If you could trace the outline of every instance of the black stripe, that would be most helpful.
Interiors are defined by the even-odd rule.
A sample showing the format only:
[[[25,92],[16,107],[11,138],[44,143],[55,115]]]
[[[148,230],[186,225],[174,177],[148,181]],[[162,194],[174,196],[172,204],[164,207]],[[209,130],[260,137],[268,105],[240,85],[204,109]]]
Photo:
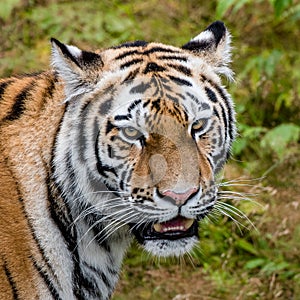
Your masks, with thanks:
[[[206,87],[205,86],[205,91],[207,95],[210,100],[211,101],[215,103],[219,102],[218,101],[216,95],[210,88]]]
[[[136,68],[135,70],[131,71],[127,77],[122,81],[121,85],[124,84],[128,83],[127,82],[129,83],[135,79],[140,70],[140,68]]]
[[[51,280],[48,275],[37,262],[32,256],[31,259],[33,263],[33,264],[39,274],[43,279],[51,294],[53,298],[53,299],[58,300],[62,300],[62,298],[60,298],[59,294],[55,288]]]
[[[90,270],[97,276],[101,275],[100,276],[103,282],[108,289],[109,290],[113,289],[112,288],[111,282],[109,281],[107,277],[102,270],[100,270],[97,268],[84,262],[84,265],[90,269]],[[110,253],[110,250],[109,251]]]
[[[6,80],[8,81],[4,81],[0,83],[0,100],[1,100],[4,93],[5,93],[6,89],[13,81],[14,80]]]
[[[128,108],[128,113],[130,113],[137,105],[141,103],[141,99],[137,99],[139,100],[135,100]]]
[[[134,59],[129,61],[125,63],[123,63],[120,67],[120,69],[124,69],[128,67],[136,64],[143,61],[143,59]]]
[[[186,99],[184,95],[180,93],[175,93],[177,97],[184,101],[186,100],[184,99]]]
[[[219,120],[220,117],[218,112],[214,106],[213,113]]]
[[[171,64],[167,64],[167,66],[168,66],[184,74],[184,75],[191,76],[192,76],[192,74],[191,69],[190,69],[186,67],[181,65]]]
[[[233,117],[233,111],[231,105],[222,88],[216,84],[211,80],[206,78],[204,75],[200,75],[200,79],[204,82],[205,81],[209,82],[212,87],[219,93],[226,107],[226,109],[228,113],[229,120],[227,120],[227,118],[225,114],[224,108],[222,106],[222,115],[225,116],[225,120],[227,125],[228,125],[229,133],[230,138],[233,139],[233,122],[234,124]]]
[[[95,154],[97,161],[96,166],[99,174],[103,176],[104,178],[108,178],[108,174],[107,176],[106,172],[109,172],[113,174],[117,177],[117,174],[114,168],[106,165],[103,165],[101,159],[100,161],[99,152],[99,132],[96,139],[95,148]]]
[[[176,105],[175,104],[173,108],[174,112],[174,115],[177,116],[177,120],[179,115],[182,119],[182,113],[183,115],[183,120],[186,121],[188,120],[188,116],[186,112],[185,111],[184,109],[183,112],[180,108],[180,106]]]
[[[158,112],[161,108],[161,99],[159,98],[151,102],[151,109],[154,109],[152,110],[156,109]],[[156,118],[156,115],[155,116]]]
[[[131,168],[130,170],[128,170],[127,174],[126,183],[127,181],[126,186],[130,186],[129,182],[130,182],[132,177],[133,171]]]
[[[111,268],[112,266],[113,267],[114,266],[111,256],[109,256],[111,263],[111,267],[109,266],[107,268],[108,272],[113,276],[117,276],[118,275],[118,271]]]
[[[154,53],[155,52],[159,52],[174,53],[181,53],[177,50],[175,50],[167,48],[157,46],[143,52],[143,54],[147,55],[150,54]]]
[[[129,120],[129,115],[118,115],[114,117],[114,120]]]
[[[201,101],[199,101],[199,99],[194,95],[188,92],[186,92],[186,95],[193,101],[197,104],[200,105]]]
[[[100,114],[105,115],[107,115],[112,106],[113,98],[110,98],[106,100],[102,103],[101,104],[99,110]]]
[[[121,191],[122,190],[124,190],[124,185],[128,186],[126,182],[129,182],[131,177],[130,171],[125,170],[121,173],[120,178],[120,183],[119,183]],[[129,176],[128,174],[129,172]]]
[[[19,299],[18,290],[15,282],[11,273],[8,268],[6,260],[4,260],[4,262],[3,266],[5,274],[11,287],[12,292],[13,296],[13,298],[14,300],[18,300]]]
[[[150,83],[145,83],[143,82],[139,84],[132,88],[131,87],[130,94],[137,94],[141,93],[141,94],[145,93],[146,90],[151,87]]]
[[[112,145],[107,145],[107,149],[108,155],[111,159],[112,158],[114,157],[114,152],[111,146]]]
[[[100,276],[105,286],[107,287],[108,291],[111,291],[113,287],[112,286],[111,282],[109,281],[107,277],[102,270],[100,270],[84,262],[84,265],[88,268],[98,277]],[[102,294],[100,293],[102,292],[95,288],[97,288],[97,284],[90,281],[86,280],[86,284],[89,286],[86,286],[87,291],[90,293],[89,297],[93,296],[98,299],[101,299]],[[91,279],[91,278],[92,277],[88,278]]]
[[[31,82],[16,96],[14,105],[13,106],[10,112],[6,118],[4,119],[11,121],[15,120],[21,117],[25,109],[25,103],[35,85],[35,82]]]
[[[128,56],[130,56],[135,54],[139,54],[141,53],[137,50],[130,50],[132,51],[128,51],[126,52],[121,54],[114,59],[119,60],[120,60]]]
[[[55,90],[55,85],[58,81],[57,75],[55,73],[52,79],[51,78],[48,85],[45,89],[43,93],[42,99],[45,99],[47,97],[51,99],[53,97],[53,93]],[[42,102],[45,104],[46,104],[46,101]]]
[[[146,74],[152,72],[161,72],[165,71],[165,68],[156,64],[157,63],[151,62],[149,63],[148,63],[143,73]]]
[[[229,119],[228,123],[229,127],[229,134],[231,139],[233,139],[233,122],[234,124],[233,117],[233,113],[232,108],[227,97],[225,95],[223,89],[218,86],[216,86],[217,91],[219,92],[221,96],[224,101],[225,104],[228,111],[228,115]]]
[[[163,60],[175,60],[185,62],[187,62],[187,58],[185,57],[174,55],[164,55],[157,57],[158,59]]]
[[[193,85],[188,81],[181,78],[169,75],[168,76],[170,79],[171,80],[175,82],[180,85],[191,86]]]
[[[147,107],[151,101],[151,99],[149,99],[143,103],[143,108]]]
[[[82,107],[80,110],[80,114],[79,119],[80,117],[80,122],[77,123],[76,129],[78,132],[77,138],[78,136],[78,138],[76,142],[78,146],[78,152],[79,156],[78,157],[80,161],[84,164],[86,163],[86,159],[84,154],[87,147],[87,135],[85,134],[86,124],[87,120],[88,122],[88,117],[90,113],[90,106],[91,102],[86,102]]]
[[[106,133],[105,131],[106,135],[115,128],[117,128],[114,124],[113,125],[109,119],[107,122],[106,129]],[[97,130],[97,134],[98,136],[98,131],[100,130]]]
[[[206,41],[206,40],[202,41],[191,41],[186,44],[182,46],[182,49],[191,51],[195,51],[197,52],[209,49],[214,45],[214,44],[215,43],[210,40]]]
[[[128,48],[133,47],[143,47],[147,45],[148,45],[148,43],[144,41],[138,40],[139,41],[127,42],[122,44],[114,47],[111,48],[113,49]]]
[[[106,165],[103,165],[101,161],[97,155],[97,161],[96,166],[99,174],[105,178],[108,178],[108,175],[105,173],[109,172],[113,174],[117,177],[117,174],[114,168],[110,167]]]
[[[111,282],[110,282],[105,274],[99,270],[98,269],[98,273],[96,274],[100,274],[102,280],[105,285],[108,289],[108,290],[112,290],[113,287],[112,286]]]
[[[225,133],[225,142],[227,139],[228,135],[227,130],[228,132],[228,126],[230,126],[230,124],[228,124],[228,121],[226,113],[224,108],[223,105],[220,104],[222,117],[224,119]]]
[[[155,84],[156,89],[155,90],[152,94],[152,97],[150,98],[162,98],[164,95],[164,90],[162,86],[160,85]],[[165,90],[169,90],[170,92],[171,88],[170,90],[169,87],[165,85],[164,86]]]
[[[172,100],[175,104],[179,104],[179,99],[176,97],[169,94],[166,94],[166,98]]]

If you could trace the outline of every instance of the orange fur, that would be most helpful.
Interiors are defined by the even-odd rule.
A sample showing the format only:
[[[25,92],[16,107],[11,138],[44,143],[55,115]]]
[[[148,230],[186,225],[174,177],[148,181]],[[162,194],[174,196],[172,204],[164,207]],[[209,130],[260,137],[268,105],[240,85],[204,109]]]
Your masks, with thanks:
[[[64,110],[64,105],[61,104],[63,95],[62,89],[58,86],[52,97],[42,96],[54,80],[53,73],[44,73],[34,77],[14,78],[7,88],[4,96],[0,103],[1,120],[0,127],[0,184],[1,188],[0,199],[0,247],[1,251],[0,260],[0,299],[12,299],[14,295],[14,286],[20,299],[36,299],[38,294],[36,289],[37,273],[30,258],[34,252],[39,257],[38,250],[34,240],[31,226],[25,211],[23,199],[27,198],[30,193],[43,193],[45,177],[48,169],[54,133]],[[31,101],[26,101],[26,109],[20,118],[14,121],[4,120],[14,105],[16,95],[33,82],[36,84]],[[32,179],[36,182],[33,186]],[[10,278],[11,282],[6,279]]]

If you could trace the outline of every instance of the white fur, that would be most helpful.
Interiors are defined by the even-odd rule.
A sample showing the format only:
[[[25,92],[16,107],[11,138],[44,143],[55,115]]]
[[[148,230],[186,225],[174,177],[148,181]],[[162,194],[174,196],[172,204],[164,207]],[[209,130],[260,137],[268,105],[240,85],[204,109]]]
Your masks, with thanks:
[[[53,42],[52,45],[52,67],[57,70],[61,77],[64,81],[65,85],[65,97],[64,104],[72,99],[82,95],[93,90],[93,87],[86,85],[83,86],[79,84],[82,78],[83,72],[72,60],[66,58],[62,53],[59,47]],[[80,58],[82,51],[75,46],[69,45],[65,45],[72,56],[76,59]]]
[[[145,242],[143,246],[144,246],[145,250],[159,257],[169,257],[171,256],[178,257],[182,256],[187,253],[191,252],[193,248],[198,242],[198,238],[194,237],[188,237],[190,238],[185,238],[178,240],[158,240],[154,241],[150,240]]]
[[[217,58],[217,64],[214,64],[212,60],[211,62],[214,70],[217,74],[224,75],[229,81],[233,81],[234,79],[234,73],[228,66],[228,65],[231,61],[231,37],[230,33],[226,30],[225,35],[214,50],[214,47],[206,51],[212,51],[212,53],[209,52],[208,54],[212,54],[212,58]],[[214,35],[212,31],[208,30],[207,30],[203,32],[202,32],[191,40],[192,41],[199,42],[203,41],[204,42],[209,42],[213,44],[214,42]]]
[[[207,30],[203,32],[202,32],[191,40],[192,41],[212,41],[214,38],[214,36],[212,32],[208,30]]]

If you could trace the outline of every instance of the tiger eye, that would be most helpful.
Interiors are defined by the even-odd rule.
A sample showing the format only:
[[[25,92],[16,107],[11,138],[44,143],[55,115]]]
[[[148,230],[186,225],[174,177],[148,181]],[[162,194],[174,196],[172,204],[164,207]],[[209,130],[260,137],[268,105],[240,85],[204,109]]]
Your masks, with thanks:
[[[133,140],[139,139],[142,135],[142,133],[136,129],[132,127],[124,127],[126,128],[122,128],[122,132],[124,136],[128,139]]]
[[[202,120],[199,120],[193,123],[195,124],[192,125],[192,129],[196,131],[200,130],[203,126],[205,124],[205,120],[201,119]]]

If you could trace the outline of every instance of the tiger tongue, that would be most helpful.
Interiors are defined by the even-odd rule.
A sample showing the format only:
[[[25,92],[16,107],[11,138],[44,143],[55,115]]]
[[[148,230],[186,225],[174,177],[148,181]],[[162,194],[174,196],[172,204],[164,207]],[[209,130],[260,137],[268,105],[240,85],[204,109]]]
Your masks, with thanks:
[[[171,220],[161,223],[157,223],[153,225],[153,229],[157,232],[162,233],[166,232],[179,231],[185,231],[189,229],[192,225],[194,221],[193,219],[187,219],[179,216]]]

